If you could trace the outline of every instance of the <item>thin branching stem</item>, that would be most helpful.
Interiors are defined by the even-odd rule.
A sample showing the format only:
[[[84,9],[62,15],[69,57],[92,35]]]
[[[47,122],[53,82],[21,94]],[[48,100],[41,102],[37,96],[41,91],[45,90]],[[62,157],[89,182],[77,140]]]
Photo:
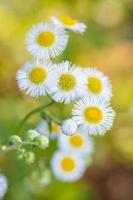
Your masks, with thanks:
[[[0,153],[0,155],[4,155],[4,154],[9,152],[18,148],[18,145],[15,144],[13,145],[8,146],[4,149],[6,150],[1,150]],[[24,141],[19,145],[19,147],[26,146],[34,146],[37,145],[33,142],[30,142]]]
[[[62,123],[61,121],[52,116],[48,113],[44,111],[41,113],[41,117],[43,118],[43,116],[46,116],[44,119],[47,117],[49,118],[49,120],[54,122],[59,125],[63,124]]]
[[[33,115],[37,113],[42,111],[44,109],[49,107],[55,103],[54,101],[51,101],[49,104],[40,106],[34,109],[27,114],[21,121],[15,129],[14,132],[14,134],[17,134],[18,132],[27,120]]]

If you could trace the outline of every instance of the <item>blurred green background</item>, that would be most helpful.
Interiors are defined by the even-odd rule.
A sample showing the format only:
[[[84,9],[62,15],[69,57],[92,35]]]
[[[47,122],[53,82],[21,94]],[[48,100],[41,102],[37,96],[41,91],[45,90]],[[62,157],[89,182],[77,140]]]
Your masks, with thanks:
[[[62,183],[54,179],[50,185],[46,186],[42,186],[31,178],[33,172],[38,166],[37,161],[31,166],[27,165],[24,161],[16,160],[15,151],[0,158],[0,168],[7,176],[9,180],[9,189],[5,199],[8,200],[93,200],[133,200],[133,192],[132,188],[133,184],[133,62],[132,58],[133,46],[133,0],[38,0],[0,0],[0,103],[1,107],[0,118],[0,140],[5,141],[11,134],[17,122],[29,111],[35,107],[47,101],[46,97],[35,100],[21,93],[18,89],[16,83],[15,76],[17,69],[21,67],[25,61],[32,58],[25,49],[25,34],[34,23],[47,20],[53,15],[59,17],[63,15],[67,15],[71,17],[77,18],[86,23],[88,27],[87,31],[82,36],[77,34],[71,33],[69,44],[63,55],[58,60],[66,59],[71,60],[73,63],[84,66],[95,66],[107,74],[110,78],[113,85],[113,95],[112,103],[117,114],[112,131],[107,133],[104,137],[94,137],[95,150],[92,156],[93,160],[93,164],[87,171],[84,177],[79,182],[70,184],[66,183]],[[65,118],[70,114],[71,108],[59,105],[49,110],[51,113],[56,115],[61,118]],[[25,125],[20,134],[24,135],[27,128],[34,128],[39,121],[39,117],[37,114]],[[37,152],[37,159],[48,159],[53,151],[53,146],[45,152]]]

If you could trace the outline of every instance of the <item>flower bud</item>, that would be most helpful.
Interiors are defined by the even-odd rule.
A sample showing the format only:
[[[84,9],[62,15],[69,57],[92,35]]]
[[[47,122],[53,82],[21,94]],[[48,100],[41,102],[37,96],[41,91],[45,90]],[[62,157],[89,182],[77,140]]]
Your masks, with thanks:
[[[17,135],[12,135],[9,140],[9,145],[14,145],[18,146],[22,144],[22,142],[21,138]]]
[[[61,128],[63,133],[68,136],[74,135],[75,134],[77,129],[77,125],[74,120],[70,119],[66,120],[63,122],[63,123]]]
[[[46,136],[42,136],[40,135],[36,137],[35,137],[33,141],[35,144],[35,146],[36,144],[39,148],[44,149],[49,146],[49,140]]]
[[[1,151],[5,151],[7,148],[7,146],[5,145],[1,145],[0,148]]]
[[[30,164],[34,163],[35,159],[35,155],[32,151],[28,151],[26,152],[24,157],[26,162],[29,164]]]
[[[39,134],[36,130],[32,129],[34,130],[29,130],[27,134],[27,138],[29,141],[33,141],[35,137],[37,137]]]
[[[26,153],[26,149],[24,148],[18,148],[18,150],[17,155],[18,159],[23,159],[24,158]]]

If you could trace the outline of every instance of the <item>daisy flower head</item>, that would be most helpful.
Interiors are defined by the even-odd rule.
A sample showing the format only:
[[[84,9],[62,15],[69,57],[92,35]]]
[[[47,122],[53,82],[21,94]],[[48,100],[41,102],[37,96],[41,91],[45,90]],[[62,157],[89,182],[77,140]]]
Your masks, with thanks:
[[[85,87],[86,95],[90,95],[97,96],[103,98],[107,99],[105,100],[110,100],[110,99],[112,96],[112,87],[109,80],[107,76],[106,76],[100,71],[93,67],[85,69],[84,68],[84,72],[86,77],[86,83]]]
[[[53,156],[52,160],[51,161],[51,167],[53,172],[57,179],[58,179],[65,182],[72,182],[77,180],[81,178],[83,175],[85,171],[85,166],[83,161],[77,154],[73,154],[69,152],[57,151]]]
[[[4,196],[7,191],[8,187],[7,179],[5,175],[1,174],[0,175],[0,199],[3,199]]]
[[[80,155],[81,156],[86,156],[91,154],[93,150],[93,143],[90,137],[79,133],[75,133],[77,134],[71,136],[67,136],[63,134],[60,134],[59,139],[59,149],[67,152],[75,152],[75,153]]]
[[[83,89],[84,87],[84,75],[81,70],[77,67],[73,65],[71,65],[71,63],[67,61],[60,63],[53,72],[53,83],[52,87],[49,87],[49,95],[57,102],[68,104],[84,96],[84,92],[85,93]]]
[[[61,28],[58,27],[51,23],[40,23],[35,26],[33,26],[27,34],[26,40],[27,46],[27,50],[35,57],[37,57],[43,59],[48,59],[53,58],[57,56],[62,53],[66,46],[68,41],[68,36],[65,31]]]
[[[106,133],[106,131],[110,130],[112,126],[115,115],[115,113],[113,109],[111,108],[110,103],[101,98],[92,96],[88,96],[81,100],[80,100],[76,103],[74,108],[72,112],[73,118],[77,123],[78,125],[79,132],[84,134],[91,135],[102,135]]]
[[[56,124],[58,123],[52,122],[51,121],[51,126],[50,128],[46,120],[41,120],[41,121],[38,125],[36,129],[41,135],[44,135],[51,138],[52,139],[57,138],[60,133],[60,125]]]
[[[68,29],[78,33],[82,33],[85,32],[85,31],[87,27],[85,24],[80,22],[80,21],[73,18],[71,18],[67,16],[63,16],[59,19],[58,19],[55,17],[51,17],[51,22],[55,24],[56,26],[66,28],[64,29]]]
[[[77,129],[77,125],[74,120],[70,119],[66,119],[68,120],[63,121],[61,129],[62,129],[62,133],[68,136],[75,134]]]
[[[33,97],[37,97],[36,98],[43,95],[46,95],[47,91],[48,85],[51,84],[51,73],[53,68],[53,64],[50,63],[45,61],[39,61],[38,60],[31,62],[27,62],[22,69],[18,70],[16,77],[17,79],[18,85],[20,89],[21,90],[25,90],[27,94]]]

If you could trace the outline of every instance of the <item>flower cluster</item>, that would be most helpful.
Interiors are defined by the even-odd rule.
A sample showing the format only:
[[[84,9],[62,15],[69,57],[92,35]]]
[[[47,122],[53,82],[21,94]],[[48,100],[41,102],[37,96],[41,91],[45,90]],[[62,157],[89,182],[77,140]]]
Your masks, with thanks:
[[[56,178],[62,181],[65,181],[70,182],[75,181],[82,177],[87,167],[89,167],[91,163],[91,155],[93,152],[94,145],[91,138],[87,136],[82,135],[78,133],[75,133],[77,134],[71,136],[67,136],[63,134],[61,128],[58,124],[54,123],[51,124],[51,130],[49,130],[48,124],[46,120],[41,120],[39,124],[37,126],[35,130],[36,132],[42,136],[47,137],[53,140],[53,139],[57,139],[58,146],[58,150],[53,154],[51,161],[51,167],[54,174]]]
[[[35,155],[33,149],[36,147],[40,148],[38,149],[43,149],[43,150],[49,146],[49,140],[46,136],[40,135],[41,134],[34,130],[29,130],[27,134],[25,139],[22,139],[20,136],[16,135],[11,135],[11,136],[8,140],[7,144],[2,145],[1,143],[0,148],[1,153],[3,153],[8,152],[12,150],[16,150],[18,159],[22,159],[26,161],[26,163],[31,164],[35,161]],[[29,150],[29,146],[30,148],[32,150]]]
[[[60,63],[55,63],[54,58],[62,53],[65,49],[69,40],[68,30],[71,30],[77,33],[83,33],[86,29],[86,25],[76,20],[66,16],[61,17],[63,18],[58,19],[52,16],[49,21],[45,23],[40,23],[30,29],[26,37],[27,51],[33,56],[32,60],[26,63],[22,69],[18,70],[17,75],[17,80],[20,90],[24,90],[30,96],[37,98],[41,96],[49,96],[53,101],[65,104],[74,103],[74,106],[71,114],[71,118],[64,121],[58,124],[48,116],[42,117],[43,119],[36,128],[30,132],[34,141],[38,142],[38,145],[42,145],[42,140],[45,135],[45,143],[47,138],[55,138],[58,134],[58,145],[59,149],[53,156],[51,163],[52,170],[56,177],[65,181],[73,181],[79,179],[83,174],[86,167],[84,158],[92,153],[93,145],[89,135],[104,135],[107,131],[111,129],[115,115],[115,113],[110,104],[110,102],[112,95],[112,87],[108,77],[94,67],[88,67],[84,68],[76,65],[68,61],[63,61]],[[39,133],[43,138],[38,137]],[[91,164],[90,159],[88,163]]]
[[[72,30],[78,33],[84,32],[86,28],[86,25],[74,19],[64,16],[59,20],[54,17],[51,17],[50,21],[46,23],[41,23],[35,26],[28,32],[26,41],[27,43],[27,49],[33,56],[33,60],[26,63],[22,69],[18,70],[17,75],[18,86],[21,90],[25,90],[27,94],[31,96],[36,97],[48,95],[56,102],[67,104],[71,103],[76,101],[72,114],[72,118],[69,122],[67,121],[64,122],[62,129],[65,134],[70,135],[79,132],[84,134],[93,135],[102,135],[111,128],[115,114],[111,107],[109,102],[112,96],[112,88],[108,77],[94,67],[90,67],[83,69],[82,67],[71,64],[69,61],[64,61],[58,64],[53,63],[52,59],[62,53],[66,46],[68,41],[68,29]]]

